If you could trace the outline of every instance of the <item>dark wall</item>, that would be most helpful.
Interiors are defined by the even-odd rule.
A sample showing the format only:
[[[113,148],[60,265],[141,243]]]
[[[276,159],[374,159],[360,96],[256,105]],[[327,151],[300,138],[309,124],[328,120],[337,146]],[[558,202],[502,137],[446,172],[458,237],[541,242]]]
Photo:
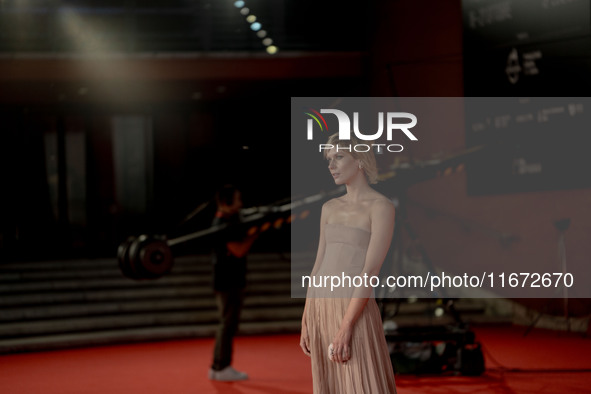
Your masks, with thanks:
[[[67,85],[72,94],[54,95],[47,88],[52,82],[23,83],[26,93],[13,98],[3,97],[6,132],[0,135],[1,145],[6,154],[1,156],[6,189],[0,209],[3,218],[1,253],[9,259],[40,259],[73,256],[112,256],[118,244],[129,236],[144,233],[167,234],[172,237],[208,227],[213,215],[213,204],[186,223],[185,218],[198,206],[211,200],[217,188],[226,183],[235,183],[242,189],[245,206],[270,204],[290,197],[289,162],[289,102],[291,95],[326,95],[336,92],[346,95],[366,95],[364,78],[303,78],[266,80],[266,68],[260,68],[261,79],[217,81],[216,98],[192,94],[201,86],[199,80],[189,79],[185,97],[180,97],[178,82],[168,85],[147,80],[143,86],[136,81],[126,87],[124,80],[119,88],[105,87],[97,92],[97,82],[73,81]],[[278,247],[279,243],[271,236],[256,245],[259,250]],[[149,97],[129,92],[134,86],[150,92]],[[78,93],[75,86],[90,86],[83,96]],[[192,251],[206,250],[194,243]],[[285,250],[290,248],[286,240],[281,247]],[[55,92],[64,87],[58,83]],[[75,189],[82,182],[82,190]]]
[[[468,195],[466,171],[455,171],[446,176],[442,176],[411,186],[406,191],[408,197],[407,214],[423,245],[435,264],[454,268],[459,272],[469,267],[480,266],[499,272],[519,267],[525,271],[560,272],[561,267],[558,256],[558,231],[554,225],[558,219],[571,218],[571,224],[565,234],[568,269],[581,277],[587,277],[587,262],[591,249],[589,242],[591,217],[590,201],[591,190],[587,188],[574,188],[561,190],[509,193],[484,196]],[[391,16],[393,23],[384,19],[379,23],[372,53],[374,78],[372,83],[374,95],[396,95],[413,97],[436,96],[463,96],[466,89],[464,57],[476,55],[465,50],[462,40],[462,5],[460,0],[440,1],[409,1],[381,2],[381,14]],[[466,133],[464,123],[458,123],[458,127],[450,130],[433,129],[431,133],[419,137],[419,143],[411,146],[409,156],[425,159],[453,152],[462,152],[466,147]],[[587,177],[587,168],[577,168],[564,176]],[[509,234],[518,238],[516,242],[504,243],[501,239]],[[583,79],[569,92],[575,95],[585,83]],[[493,77],[482,72],[482,84],[488,84]],[[570,56],[581,57],[587,54],[574,52]],[[549,58],[547,62],[554,62],[559,64],[562,60]],[[463,119],[462,111],[458,111],[457,118]],[[479,82],[471,75],[471,83]]]

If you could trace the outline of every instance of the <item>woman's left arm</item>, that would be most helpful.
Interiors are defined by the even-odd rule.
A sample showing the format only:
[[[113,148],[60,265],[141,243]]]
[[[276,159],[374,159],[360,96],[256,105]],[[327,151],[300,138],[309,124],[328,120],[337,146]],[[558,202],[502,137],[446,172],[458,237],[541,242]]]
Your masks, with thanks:
[[[373,205],[370,213],[371,221],[371,236],[366,256],[365,264],[363,270],[358,274],[362,277],[367,274],[367,278],[378,275],[389,248],[393,234],[395,213],[394,205],[388,201],[384,200],[378,202]],[[351,358],[350,345],[353,329],[355,324],[367,303],[373,291],[371,286],[356,288],[344,316],[339,329],[332,343],[334,351],[333,357],[333,361],[338,362],[345,362]]]

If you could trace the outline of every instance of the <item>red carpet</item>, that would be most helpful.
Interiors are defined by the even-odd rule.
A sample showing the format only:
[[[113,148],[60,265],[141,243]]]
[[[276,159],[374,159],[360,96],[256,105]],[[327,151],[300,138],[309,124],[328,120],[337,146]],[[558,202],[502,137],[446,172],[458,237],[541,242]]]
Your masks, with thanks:
[[[218,383],[209,381],[206,376],[210,361],[213,344],[213,339],[201,339],[69,350],[0,356],[0,393],[13,394],[61,394],[150,393],[290,394],[311,393],[311,376],[308,358],[300,352],[298,335],[284,335],[262,337],[239,337],[236,342],[235,368],[250,373],[250,381],[231,383]],[[591,341],[574,334],[534,329],[526,338],[522,336],[524,327],[482,327],[475,329],[477,338],[485,349],[487,372],[480,377],[449,376],[397,376],[398,393],[591,393]]]

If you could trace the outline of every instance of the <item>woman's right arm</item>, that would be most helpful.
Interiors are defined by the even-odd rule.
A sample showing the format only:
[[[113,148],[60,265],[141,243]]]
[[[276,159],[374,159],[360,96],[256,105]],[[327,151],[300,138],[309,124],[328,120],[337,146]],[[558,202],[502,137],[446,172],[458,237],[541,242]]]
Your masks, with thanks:
[[[321,213],[319,243],[315,262],[311,274],[311,278],[315,275],[319,268],[324,256],[325,250],[325,244],[324,231],[327,212],[327,202],[322,207]],[[309,338],[307,330],[306,314],[308,307],[309,302],[309,298],[306,297],[305,305],[303,314],[302,319],[302,325],[301,334],[300,345],[302,349],[306,355],[310,356]]]

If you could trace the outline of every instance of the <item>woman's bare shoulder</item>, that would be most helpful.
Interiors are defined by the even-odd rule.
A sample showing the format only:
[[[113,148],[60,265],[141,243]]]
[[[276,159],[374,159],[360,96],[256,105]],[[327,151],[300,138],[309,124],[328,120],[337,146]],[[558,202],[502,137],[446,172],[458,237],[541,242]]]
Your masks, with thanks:
[[[372,192],[369,196],[368,200],[373,204],[378,203],[384,203],[393,204],[391,199],[379,192],[375,190],[372,190]]]
[[[372,201],[372,211],[376,212],[394,212],[395,208],[393,201],[388,198],[380,193],[376,192],[375,197]]]
[[[340,204],[342,203],[341,200],[338,199],[341,197],[335,197],[337,198],[333,198],[327,201],[323,204],[322,209],[325,212],[330,212],[334,209]]]

